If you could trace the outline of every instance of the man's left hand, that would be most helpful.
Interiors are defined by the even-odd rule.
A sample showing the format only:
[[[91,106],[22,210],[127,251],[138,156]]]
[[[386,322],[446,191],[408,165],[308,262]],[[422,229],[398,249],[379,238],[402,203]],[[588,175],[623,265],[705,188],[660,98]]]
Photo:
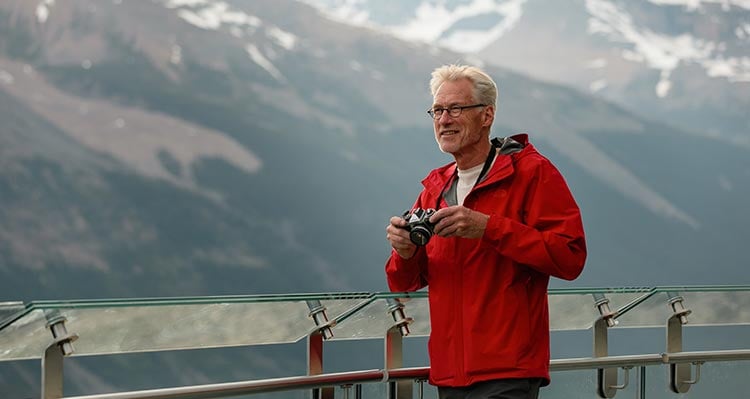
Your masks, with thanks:
[[[434,233],[442,237],[482,238],[490,216],[459,205],[440,209],[430,218],[430,222],[435,224]]]

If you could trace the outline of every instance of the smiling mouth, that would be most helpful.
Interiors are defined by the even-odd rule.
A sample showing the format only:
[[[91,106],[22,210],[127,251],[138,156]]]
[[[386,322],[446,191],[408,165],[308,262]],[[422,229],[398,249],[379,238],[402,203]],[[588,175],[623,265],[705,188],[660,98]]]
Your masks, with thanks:
[[[440,133],[441,138],[443,136],[455,135],[459,132],[452,130],[450,131],[444,131]]]

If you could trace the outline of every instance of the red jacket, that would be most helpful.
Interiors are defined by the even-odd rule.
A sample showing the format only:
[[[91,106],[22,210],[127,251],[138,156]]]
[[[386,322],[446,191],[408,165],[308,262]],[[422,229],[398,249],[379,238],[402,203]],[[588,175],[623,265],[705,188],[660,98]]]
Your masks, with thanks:
[[[570,280],[575,279],[582,271],[586,256],[585,237],[579,209],[562,176],[555,167],[530,144],[525,134],[512,137],[524,145],[522,151],[507,155],[499,155],[486,177],[466,196],[463,206],[490,215],[484,235],[481,239],[447,238],[435,236],[410,259],[404,260],[394,250],[385,266],[389,286],[392,292],[415,291],[429,285],[431,332],[428,344],[431,364],[430,383],[439,386],[467,386],[480,381],[503,378],[542,378],[545,386],[549,381],[549,323],[547,293],[549,276]],[[424,187],[414,207],[433,208],[442,189],[455,171],[455,162],[432,171],[422,182]],[[448,205],[442,200],[441,208]]]

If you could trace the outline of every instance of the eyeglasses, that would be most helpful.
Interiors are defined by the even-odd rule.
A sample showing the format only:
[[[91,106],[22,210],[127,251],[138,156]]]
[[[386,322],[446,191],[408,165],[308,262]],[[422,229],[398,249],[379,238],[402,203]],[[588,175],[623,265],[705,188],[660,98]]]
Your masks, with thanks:
[[[481,107],[486,106],[486,104],[476,104],[463,106],[454,105],[450,107],[446,108],[432,108],[426,111],[433,119],[437,120],[441,118],[444,111],[448,111],[449,117],[456,118],[462,114],[462,110],[470,108]]]

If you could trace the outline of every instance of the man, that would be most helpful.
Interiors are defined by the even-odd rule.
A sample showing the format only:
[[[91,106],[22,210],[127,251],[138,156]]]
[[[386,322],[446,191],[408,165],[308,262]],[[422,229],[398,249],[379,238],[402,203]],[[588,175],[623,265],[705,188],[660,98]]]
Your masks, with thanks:
[[[581,273],[586,257],[585,238],[579,209],[559,171],[530,144],[526,135],[490,140],[490,130],[495,117],[497,88],[492,79],[479,68],[449,64],[433,70],[430,86],[434,101],[428,113],[433,117],[435,138],[441,151],[452,155],[455,162],[434,170],[422,182],[424,187],[413,208],[438,209],[429,220],[434,226],[434,235],[425,246],[412,243],[404,217],[392,217],[385,231],[393,250],[385,268],[390,290],[396,292],[414,291],[429,285],[431,332],[428,346],[430,355],[430,384],[437,385],[440,399],[537,398],[539,387],[549,385],[549,325],[547,291],[549,276],[572,280]]]

